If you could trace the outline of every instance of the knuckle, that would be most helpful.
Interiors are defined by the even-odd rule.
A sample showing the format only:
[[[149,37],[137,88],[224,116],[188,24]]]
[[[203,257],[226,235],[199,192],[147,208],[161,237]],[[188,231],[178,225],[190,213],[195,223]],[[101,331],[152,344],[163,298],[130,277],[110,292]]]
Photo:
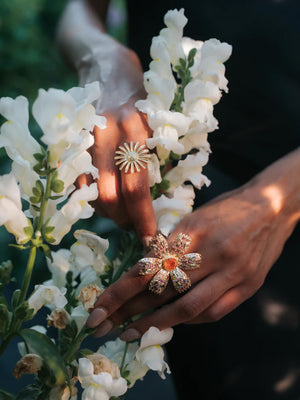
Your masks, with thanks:
[[[182,301],[178,306],[177,311],[178,314],[177,314],[182,321],[188,321],[197,317],[199,313],[199,309],[197,305],[193,302],[186,301]]]

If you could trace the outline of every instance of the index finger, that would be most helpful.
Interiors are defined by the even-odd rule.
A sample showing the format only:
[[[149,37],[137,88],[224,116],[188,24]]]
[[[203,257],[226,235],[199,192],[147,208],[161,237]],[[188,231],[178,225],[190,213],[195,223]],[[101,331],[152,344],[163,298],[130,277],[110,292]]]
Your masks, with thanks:
[[[135,265],[112,285],[103,292],[95,303],[94,305],[94,309],[91,313],[87,321],[87,326],[91,328],[95,327],[105,320],[108,316],[112,314],[121,306],[137,294],[145,290],[146,285],[153,276],[143,276],[138,274],[138,265]]]

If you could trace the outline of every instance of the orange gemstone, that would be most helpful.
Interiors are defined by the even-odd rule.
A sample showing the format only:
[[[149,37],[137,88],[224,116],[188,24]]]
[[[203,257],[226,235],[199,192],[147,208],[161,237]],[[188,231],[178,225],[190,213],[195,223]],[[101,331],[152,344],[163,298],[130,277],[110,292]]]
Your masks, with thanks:
[[[165,270],[170,271],[174,270],[177,266],[177,260],[174,258],[170,258],[166,259],[163,263],[163,266]]]

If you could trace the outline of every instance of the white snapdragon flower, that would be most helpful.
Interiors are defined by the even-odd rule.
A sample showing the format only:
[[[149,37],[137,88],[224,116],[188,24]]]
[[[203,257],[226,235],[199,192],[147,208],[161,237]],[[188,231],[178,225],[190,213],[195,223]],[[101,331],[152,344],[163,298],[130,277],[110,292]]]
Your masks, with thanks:
[[[124,350],[127,343],[118,338],[111,341],[107,341],[104,345],[100,346],[97,352],[103,355],[111,360],[120,367],[124,354]],[[127,349],[124,362],[124,365],[128,364],[132,362],[139,347],[137,343],[133,342],[127,344]]]
[[[201,189],[203,185],[209,186],[210,182],[208,178],[204,175],[202,173],[203,166],[207,164],[208,160],[208,152],[197,152],[199,153],[189,155],[183,160],[179,161],[177,166],[172,169],[166,174],[166,178],[170,183],[170,187],[168,192],[172,193],[176,188],[180,186],[186,181],[190,181],[197,189]]]
[[[71,154],[69,157],[63,160],[57,171],[58,173],[58,178],[64,182],[64,190],[59,194],[65,194],[67,188],[75,182],[79,175],[84,174],[91,174],[94,179],[99,178],[98,172],[97,168],[93,166],[92,161],[92,157],[87,151],[83,151],[83,152]]]
[[[33,170],[32,166],[29,161],[18,157],[18,160],[12,162],[12,172],[16,179],[20,183],[21,193],[22,197],[28,200],[33,194],[32,189],[35,185],[37,180],[41,180],[43,182],[40,178],[38,174]]]
[[[170,374],[170,370],[167,363],[164,360],[164,354],[163,350],[161,346],[171,340],[173,335],[173,329],[169,328],[161,331],[155,327],[150,327],[146,333],[142,336],[140,346],[135,355],[135,358],[132,362],[128,364],[127,368],[129,371],[128,379],[132,386],[137,379],[142,379],[149,369],[157,371],[161,378],[165,380],[165,371]]]
[[[79,333],[84,326],[86,322],[89,315],[88,311],[86,311],[82,304],[80,304],[72,310],[71,317],[71,319],[75,321],[78,331]]]
[[[53,305],[56,308],[63,308],[67,304],[67,300],[64,295],[67,289],[61,290],[55,286],[36,285],[34,291],[31,295],[28,300],[28,304],[29,308],[34,310],[35,315],[39,309],[46,305],[51,307],[51,309]]]
[[[78,378],[84,390],[82,397],[83,400],[108,400],[112,396],[119,396],[123,394],[127,391],[127,383],[125,379],[121,377],[114,378],[110,373],[106,372],[95,373],[93,363],[87,358],[79,358]]]
[[[38,97],[33,105],[33,115],[43,131],[42,141],[48,145],[50,150],[50,160],[53,166],[57,165],[64,151],[73,143],[81,143],[81,129],[92,130],[94,125],[104,128],[106,122],[105,117],[97,116],[94,108],[90,103],[98,98],[100,94],[99,82],[94,82],[85,86],[85,88],[72,88],[66,92],[56,89],[50,89],[47,91],[40,89]]]
[[[72,268],[72,263],[71,265],[70,258],[71,254],[70,250],[64,249],[60,249],[57,251],[52,251],[51,253],[53,261],[47,258],[47,262],[48,268],[51,273],[51,280],[44,283],[47,285],[52,285],[56,286],[60,289],[65,288],[66,280],[66,275],[69,271],[73,271],[73,278],[76,278],[76,275],[78,275],[78,272]]]
[[[186,186],[181,186],[176,189],[173,194],[173,197],[167,197],[163,195],[156,199],[152,202],[156,218],[158,229],[161,231],[163,235],[168,236],[169,234],[183,217],[192,211],[194,200],[195,194],[192,185],[184,185]]]
[[[184,9],[180,9],[179,11],[175,9],[176,10],[170,10],[165,14],[164,21],[167,28],[162,29],[160,32],[160,36],[164,38],[170,55],[171,62],[174,66],[179,64],[179,58],[184,58],[184,53],[181,41],[183,33],[183,29],[187,22],[187,19],[184,14]]]
[[[225,77],[225,67],[223,63],[230,57],[232,50],[232,46],[226,43],[222,43],[216,39],[209,39],[203,43],[201,50],[201,59],[198,68],[198,72],[196,75],[196,77],[204,81],[210,81],[218,85],[218,87],[228,93],[228,89],[227,87],[228,81]]]
[[[74,235],[77,240],[71,247],[70,251],[71,249],[73,263],[76,269],[81,270],[88,266],[92,267],[98,274],[103,273],[105,267],[109,262],[108,258],[105,255],[105,253],[108,249],[109,245],[109,241],[100,237],[94,233],[86,230],[75,230]]]
[[[23,243],[27,242],[30,238],[31,223],[27,218],[22,210],[22,207],[20,191],[16,180],[13,174],[9,174],[0,176],[0,226],[4,225],[8,232],[13,233],[18,243]]]
[[[58,244],[61,240],[70,230],[73,224],[80,219],[84,219],[89,218],[93,215],[94,208],[90,206],[88,202],[97,199],[98,193],[97,185],[98,184],[94,183],[89,186],[83,185],[80,189],[75,191],[71,196],[67,203],[49,219],[49,226],[54,226],[55,228],[51,234],[51,235],[55,240],[54,244]]]
[[[148,167],[149,186],[151,187],[155,185],[156,183],[160,183],[162,180],[161,174],[160,171],[160,164],[157,155],[152,153],[149,158],[147,167]]]
[[[157,36],[152,39],[152,43],[150,49],[150,53],[152,60],[149,66],[150,70],[160,75],[165,79],[174,80],[173,76],[171,66],[170,56],[167,49],[166,42],[161,36]]]
[[[156,111],[161,110],[169,110],[174,98],[177,85],[172,74],[167,78],[162,77],[161,75],[151,70],[144,73],[144,85],[146,90],[148,94],[146,100],[140,100],[135,103],[136,107],[141,111],[150,115]]]
[[[160,160],[161,164],[168,158],[170,151],[172,151],[177,154],[183,154],[184,150],[184,146],[178,142],[179,137],[184,135],[188,130],[191,121],[192,120],[179,112],[167,111],[161,110],[152,115],[149,116],[148,121],[149,126],[154,130],[152,138],[146,139],[147,146],[151,149],[156,147],[158,156]]]
[[[22,96],[18,96],[15,100],[8,97],[0,98],[0,112],[8,121],[1,126],[0,147],[4,147],[9,157],[13,160],[20,162],[21,160],[25,160],[29,162],[32,167],[37,163],[33,156],[34,153],[40,153],[41,147],[35,139],[31,135],[28,128],[29,115],[28,108],[28,100]]]
[[[188,131],[179,141],[184,147],[184,153],[189,153],[193,149],[200,150],[205,152],[210,153],[210,145],[208,141],[207,125],[204,123],[199,123],[199,121],[193,121]]]

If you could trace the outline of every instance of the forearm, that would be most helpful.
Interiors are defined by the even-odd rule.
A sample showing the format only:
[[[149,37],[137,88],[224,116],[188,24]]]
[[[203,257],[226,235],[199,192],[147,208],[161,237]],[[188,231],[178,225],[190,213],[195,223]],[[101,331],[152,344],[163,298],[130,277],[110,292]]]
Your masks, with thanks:
[[[246,188],[254,189],[259,192],[262,197],[267,200],[270,209],[274,214],[275,218],[281,222],[286,230],[288,235],[290,234],[300,219],[300,180],[299,176],[300,166],[300,147],[272,164],[250,181]]]
[[[73,0],[68,3],[59,23],[58,32],[58,42],[63,51],[78,71],[79,77],[80,85],[97,80],[100,82],[102,93],[101,99],[97,105],[97,111],[100,112],[107,110],[115,109],[126,103],[133,97],[133,105],[135,100],[144,96],[143,81],[143,72],[139,60],[135,53],[121,44],[105,33],[104,25],[99,18],[96,17],[97,11],[84,0]]]

